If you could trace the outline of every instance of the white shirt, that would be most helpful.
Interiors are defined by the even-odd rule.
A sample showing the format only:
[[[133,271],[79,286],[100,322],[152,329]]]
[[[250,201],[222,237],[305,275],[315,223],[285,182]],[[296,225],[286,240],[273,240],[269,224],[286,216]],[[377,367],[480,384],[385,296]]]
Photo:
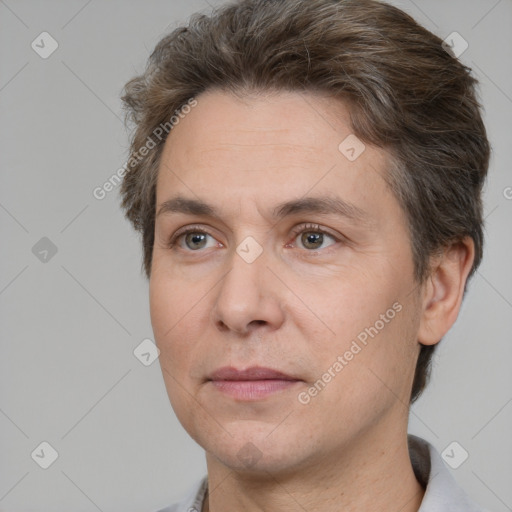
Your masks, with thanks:
[[[474,503],[457,483],[446,466],[436,449],[428,442],[416,436],[408,434],[409,452],[413,469],[417,479],[426,489],[421,505],[418,512],[485,512],[485,510]],[[203,503],[207,488],[207,477],[205,476],[194,486],[187,497],[180,502],[160,510],[157,512],[201,512]]]

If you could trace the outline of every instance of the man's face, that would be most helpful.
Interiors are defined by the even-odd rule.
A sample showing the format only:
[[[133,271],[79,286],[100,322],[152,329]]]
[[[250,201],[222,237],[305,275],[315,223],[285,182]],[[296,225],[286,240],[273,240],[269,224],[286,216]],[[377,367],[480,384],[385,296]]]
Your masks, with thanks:
[[[151,318],[164,378],[172,406],[185,429],[213,457],[229,467],[289,471],[348,454],[358,446],[380,445],[391,436],[405,435],[409,396],[419,347],[417,341],[420,312],[417,283],[413,279],[413,262],[405,215],[383,179],[390,162],[385,152],[367,144],[365,150],[351,135],[348,111],[341,102],[311,94],[288,93],[240,99],[227,93],[209,91],[197,97],[198,104],[171,132],[164,147],[157,185],[155,241],[150,282]],[[162,204],[179,196],[183,201],[175,201],[158,215]],[[188,201],[206,203],[211,209],[199,209]],[[243,370],[259,367],[251,374]]]

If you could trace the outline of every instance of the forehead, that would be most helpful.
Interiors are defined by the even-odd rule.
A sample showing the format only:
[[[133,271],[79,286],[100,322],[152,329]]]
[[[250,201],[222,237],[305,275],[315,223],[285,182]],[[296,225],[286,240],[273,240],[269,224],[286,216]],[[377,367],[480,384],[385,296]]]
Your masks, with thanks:
[[[291,164],[300,162],[304,156],[315,157],[319,148],[330,149],[331,156],[336,156],[339,142],[351,133],[350,115],[346,107],[338,100],[311,93],[288,92],[252,94],[241,97],[225,92],[215,90],[206,92],[197,97],[197,105],[172,131],[166,141],[166,149],[176,150],[178,146],[182,146],[180,152],[195,157],[207,152],[221,153],[225,151],[232,155],[238,156],[248,154],[264,154],[271,165],[273,156],[277,156],[288,149],[299,150],[296,154],[288,153],[287,158]]]
[[[389,159],[385,151],[360,142],[352,132],[349,111],[341,101],[312,93],[287,92],[239,97],[229,93],[218,91],[209,91],[197,97],[197,105],[173,128],[166,141],[160,164],[157,189],[157,206],[167,199],[169,193],[178,193],[215,202],[215,195],[225,203],[240,203],[246,201],[276,203],[282,199],[303,197],[309,193],[341,196],[355,203],[364,203],[369,195],[380,195],[382,199],[390,200],[384,178]],[[355,151],[346,153],[347,146]]]

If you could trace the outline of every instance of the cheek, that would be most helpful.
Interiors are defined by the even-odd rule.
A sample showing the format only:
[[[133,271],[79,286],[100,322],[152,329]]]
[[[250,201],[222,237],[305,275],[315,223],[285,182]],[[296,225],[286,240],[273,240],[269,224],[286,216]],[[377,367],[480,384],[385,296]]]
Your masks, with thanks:
[[[149,288],[150,314],[155,341],[160,351],[160,360],[167,370],[174,375],[177,370],[184,371],[188,365],[186,359],[188,355],[185,341],[181,335],[183,325],[194,325],[188,323],[188,319],[193,313],[193,306],[187,298],[193,295],[185,294],[176,280],[155,269],[151,276]]]
[[[191,392],[198,378],[202,378],[203,364],[208,347],[203,346],[204,332],[209,328],[211,305],[211,297],[208,293],[212,286],[207,280],[201,280],[189,281],[167,270],[163,271],[159,268],[151,276],[149,290],[150,310],[151,322],[156,343],[160,351],[160,363],[166,380],[174,378],[178,380],[177,386],[183,385]]]
[[[354,407],[363,413],[379,410],[383,411],[396,406],[401,408],[408,403],[414,372],[418,348],[415,336],[419,319],[415,306],[402,299],[386,305],[387,307],[373,309],[372,315],[365,326],[352,336],[350,346],[345,354],[352,358],[343,371],[343,378],[337,383],[341,385],[338,391],[348,397]]]
[[[311,287],[301,287],[297,281],[297,295],[307,297],[304,301],[310,310],[315,312],[317,319],[309,312],[305,315],[294,314],[295,321],[308,340],[306,349],[315,365],[317,379],[330,370],[337,376],[331,380],[336,381],[325,397],[335,405],[338,399],[348,400],[352,404],[349,408],[356,408],[365,403],[374,403],[387,395],[393,396],[392,389],[401,395],[407,392],[414,370],[417,347],[415,336],[418,326],[418,309],[410,293],[412,283],[392,270],[391,266],[381,265],[371,272],[357,269],[348,270],[325,282],[319,281],[314,293],[306,293]]]
[[[166,389],[171,405],[180,421],[186,426],[189,422],[189,411],[194,410],[194,405],[191,400],[191,385],[190,376],[194,360],[197,356],[191,342],[194,338],[194,334],[190,328],[194,327],[193,316],[194,311],[185,299],[183,293],[178,293],[173,281],[163,277],[160,272],[153,272],[150,281],[149,293],[151,322],[156,344],[160,351],[159,360]],[[185,324],[190,329],[185,329]],[[169,286],[172,281],[173,286]]]
[[[161,278],[158,272],[157,273],[154,268],[150,279],[149,290],[150,316],[156,343],[161,350],[167,332],[171,329],[175,321],[176,310],[172,291],[165,281]]]
[[[294,320],[304,332],[309,332],[311,336],[314,330],[318,335],[310,337],[310,341],[316,345],[315,349],[328,348],[337,351],[341,350],[367,328],[373,326],[376,321],[380,321],[380,315],[387,312],[397,300],[400,289],[389,280],[383,280],[380,276],[381,272],[370,272],[363,268],[342,268],[326,278],[319,279],[314,282],[307,282],[302,279],[290,280],[290,284],[300,301],[297,305],[297,310],[293,314]],[[394,315],[395,311],[391,310],[388,316]],[[298,309],[305,311],[299,315]]]
[[[204,284],[202,280],[186,281],[178,270],[174,270],[170,265],[165,265],[165,258],[155,254],[153,262],[152,272],[149,284],[149,295],[151,322],[156,336],[163,345],[168,338],[174,337],[176,331],[179,331],[183,324],[188,322],[189,315],[194,311],[204,293]]]

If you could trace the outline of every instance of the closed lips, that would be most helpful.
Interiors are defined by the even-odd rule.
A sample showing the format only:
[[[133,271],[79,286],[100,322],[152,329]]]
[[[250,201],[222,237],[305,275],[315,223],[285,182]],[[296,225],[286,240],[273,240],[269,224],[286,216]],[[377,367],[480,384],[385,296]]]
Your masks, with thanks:
[[[294,381],[301,380],[279,371],[268,368],[260,367],[253,367],[243,370],[239,370],[232,367],[223,367],[213,372],[209,378],[209,380],[218,381],[249,381],[272,380],[283,380]]]

